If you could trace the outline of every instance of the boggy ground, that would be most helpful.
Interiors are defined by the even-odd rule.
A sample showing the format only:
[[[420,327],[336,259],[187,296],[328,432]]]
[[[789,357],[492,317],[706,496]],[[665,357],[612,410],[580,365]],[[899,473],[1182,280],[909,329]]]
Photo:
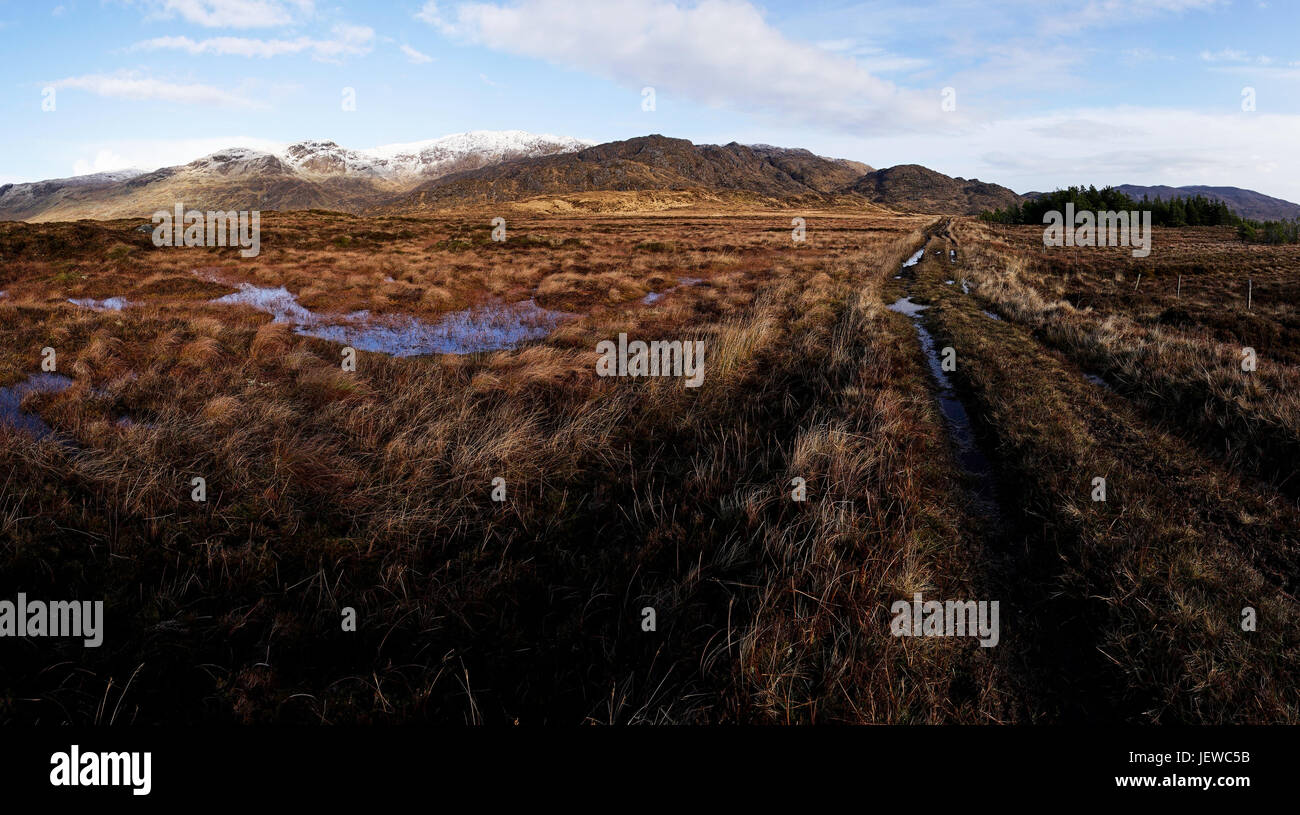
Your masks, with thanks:
[[[936,236],[933,244],[957,250],[958,264],[922,263],[911,286],[928,303],[931,331],[958,351],[957,377],[1003,480],[1003,496],[1010,506],[1001,592],[1022,624],[1011,631],[1025,697],[1040,716],[1053,720],[1149,721],[1167,723],[1296,721],[1299,619],[1295,596],[1300,569],[1292,469],[1257,455],[1264,446],[1296,438],[1293,390],[1279,390],[1298,373],[1286,360],[1295,348],[1279,341],[1293,308],[1281,298],[1298,270],[1294,248],[1242,247],[1227,230],[1157,230],[1156,246],[1136,293],[1127,249],[1043,250],[1040,231],[999,229],[967,220]],[[1208,303],[1230,295],[1229,278],[1241,272],[1227,258],[1247,259],[1271,296],[1233,314],[1231,303],[1215,309]],[[1242,372],[1239,351],[1221,339],[1225,325],[1262,349],[1258,370]],[[1183,318],[1172,328],[1166,312],[1179,302],[1175,269],[1183,269]],[[1254,608],[1258,627],[1242,631],[1243,609]],[[1106,478],[1106,501],[1093,500],[1097,477]]]
[[[438,218],[362,218],[319,212],[264,216],[261,256],[242,260],[234,249],[155,249],[138,221],[0,226],[0,387],[24,381],[53,347],[67,390],[24,395],[21,407],[53,428],[46,438],[0,423],[0,598],[106,599],[105,645],[94,650],[68,640],[0,640],[0,720],[47,722],[795,722],[1296,721],[1294,504],[1277,469],[1247,462],[1236,445],[1294,437],[1297,425],[1265,395],[1213,403],[1235,423],[1231,452],[1222,452],[1201,413],[1157,422],[1148,389],[1081,355],[1116,391],[1085,381],[1055,314],[1087,313],[1089,321],[1145,319],[1117,302],[1065,306],[1027,238],[971,221],[844,212],[700,212],[647,215],[515,213],[498,244],[485,211]],[[402,357],[361,351],[356,371],[342,370],[339,343],[306,336],[250,307],[211,303],[243,283],[285,288],[312,311],[436,319],[483,303],[526,301],[574,315],[541,340],[493,352]],[[905,291],[930,304],[926,324],[959,358],[955,377],[993,469],[999,507],[991,513],[957,462],[912,325],[885,307]],[[973,639],[892,637],[890,605],[917,592],[929,599],[1003,600],[1000,645],[982,649]],[[595,376],[596,343],[618,336],[705,342],[705,383]],[[957,263],[933,251],[896,281],[902,261],[921,247],[957,250]],[[122,311],[84,309],[67,299],[129,300]],[[1108,502],[1090,501],[1093,474],[1109,477]],[[1259,631],[1240,631],[1241,606],[1259,609]],[[1214,234],[1192,256],[1236,251]],[[1281,360],[1290,346],[1281,335],[1260,356]],[[191,501],[192,477],[207,479],[207,502]],[[807,241],[791,240],[793,216],[807,218]],[[791,500],[793,478],[806,479],[807,501]],[[343,608],[356,609],[357,631],[342,631]],[[507,501],[492,501],[493,478],[505,478]],[[642,630],[644,608],[655,609],[656,631]],[[1294,269],[1280,253],[1260,261]]]

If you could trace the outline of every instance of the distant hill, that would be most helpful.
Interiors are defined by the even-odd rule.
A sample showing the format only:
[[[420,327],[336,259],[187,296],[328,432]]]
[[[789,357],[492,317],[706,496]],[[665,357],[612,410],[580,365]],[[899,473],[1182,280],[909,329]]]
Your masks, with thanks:
[[[1257,220],[1287,220],[1300,218],[1300,205],[1250,190],[1233,187],[1220,187],[1197,185],[1176,187],[1126,185],[1116,186],[1118,190],[1138,200],[1145,196],[1152,200],[1158,197],[1167,200],[1176,197],[1185,198],[1200,195],[1223,202],[1239,217]]]
[[[599,191],[666,190],[699,190],[713,192],[743,192],[774,199],[821,198],[850,186],[868,167],[857,162],[819,157],[806,150],[744,145],[695,145],[688,140],[651,135],[593,146],[577,152],[517,160],[434,179],[391,202],[375,208],[378,213],[408,213],[463,205],[515,201],[538,196]]]
[[[896,208],[927,212],[962,214],[977,214],[983,211],[1000,208],[1021,201],[1021,196],[1006,187],[973,179],[953,178],[919,165],[907,164],[874,171],[865,175],[854,183],[848,191],[862,195],[873,202]]]
[[[0,219],[39,221],[147,217],[157,210],[171,210],[177,202],[199,210],[298,210],[315,208],[367,214],[410,214],[506,202],[543,211],[665,209],[703,204],[720,207],[788,205],[878,205],[909,211],[958,214],[975,213],[1020,200],[1016,193],[999,185],[953,177],[913,164],[878,170],[860,162],[817,155],[807,150],[759,144],[702,145],[656,134],[597,145],[568,137],[537,136],[519,131],[477,131],[428,141],[355,151],[324,140],[300,141],[275,154],[236,146],[179,166],[0,186]]]
[[[425,141],[363,150],[348,150],[331,141],[313,140],[291,144],[280,155],[235,146],[182,165],[145,172],[137,170],[0,186],[0,219],[43,221],[144,217],[182,201],[187,208],[289,210],[319,208],[358,212],[388,200],[432,178],[514,159],[582,149],[591,143],[571,138],[529,134],[522,131],[477,131]]]
[[[143,170],[122,170],[63,178],[43,180],[38,182],[0,185],[0,217],[11,219],[28,219],[48,210],[61,208],[68,201],[75,208],[76,202],[93,196],[97,191],[112,187],[130,179],[145,174]]]
[[[513,161],[431,180],[402,196],[373,209],[378,213],[412,213],[475,204],[526,200],[541,197],[588,195],[598,191],[695,191],[701,194],[741,194],[775,200],[829,203],[858,200],[904,210],[967,215],[1021,200],[1015,192],[994,184],[951,177],[913,164],[877,170],[859,162],[818,156],[806,150],[757,145],[696,145],[686,140],[653,135],[594,146],[577,152]]]

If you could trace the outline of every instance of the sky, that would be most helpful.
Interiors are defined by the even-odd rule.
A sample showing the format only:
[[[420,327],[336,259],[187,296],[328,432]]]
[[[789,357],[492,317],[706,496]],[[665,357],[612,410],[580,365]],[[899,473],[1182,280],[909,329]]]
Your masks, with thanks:
[[[358,149],[470,131],[516,129],[604,142],[654,133],[705,143],[778,144],[883,167],[915,162],[954,176],[998,182],[1021,193],[1076,184],[1227,184],[1300,202],[1300,3],[1293,0],[939,0],[761,2],[757,0],[499,0],[495,2],[333,2],[312,0],[0,0],[0,123],[0,184],[118,169],[169,167],[234,145],[272,151],[301,139],[326,139]]]

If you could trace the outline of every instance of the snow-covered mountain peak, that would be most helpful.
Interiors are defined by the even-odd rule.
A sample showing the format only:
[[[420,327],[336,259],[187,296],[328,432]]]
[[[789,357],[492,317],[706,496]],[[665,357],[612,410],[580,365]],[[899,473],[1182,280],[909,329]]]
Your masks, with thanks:
[[[389,144],[361,151],[374,157],[392,159],[404,156],[414,156],[429,152],[466,154],[471,153],[491,154],[516,153],[523,155],[543,155],[558,152],[571,152],[591,146],[596,142],[546,134],[534,134],[519,130],[493,131],[481,130],[449,135],[434,139],[408,143]]]
[[[352,150],[326,140],[306,140],[290,144],[280,156],[286,164],[302,172],[321,175],[360,174],[398,180],[428,178],[514,159],[577,151],[592,145],[591,141],[512,130],[508,131],[474,131],[415,142],[392,144],[361,150]]]
[[[245,147],[234,147],[224,149],[195,160],[186,165],[186,169],[196,172],[209,172],[224,175],[229,175],[249,173],[284,172],[285,168],[280,158],[274,154]]]

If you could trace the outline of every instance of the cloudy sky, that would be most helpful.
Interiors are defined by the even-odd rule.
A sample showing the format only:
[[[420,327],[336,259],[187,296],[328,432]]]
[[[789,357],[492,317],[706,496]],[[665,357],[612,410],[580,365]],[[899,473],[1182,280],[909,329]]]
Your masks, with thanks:
[[[757,0],[501,0],[497,2],[334,2],[315,0],[0,0],[0,54],[7,82],[0,96],[0,184],[129,167],[148,169],[184,162],[231,145],[273,149],[291,141],[320,137],[359,149],[477,129],[517,129],[605,141],[657,132],[705,143],[770,143],[860,160],[877,167],[916,162],[952,174],[999,182],[1022,192],[1080,183],[1204,184],[1241,186],[1300,202],[1300,4],[1291,0],[940,0],[761,2]],[[345,88],[353,91],[356,110],[344,110]],[[653,110],[643,106],[645,88],[653,88]]]

